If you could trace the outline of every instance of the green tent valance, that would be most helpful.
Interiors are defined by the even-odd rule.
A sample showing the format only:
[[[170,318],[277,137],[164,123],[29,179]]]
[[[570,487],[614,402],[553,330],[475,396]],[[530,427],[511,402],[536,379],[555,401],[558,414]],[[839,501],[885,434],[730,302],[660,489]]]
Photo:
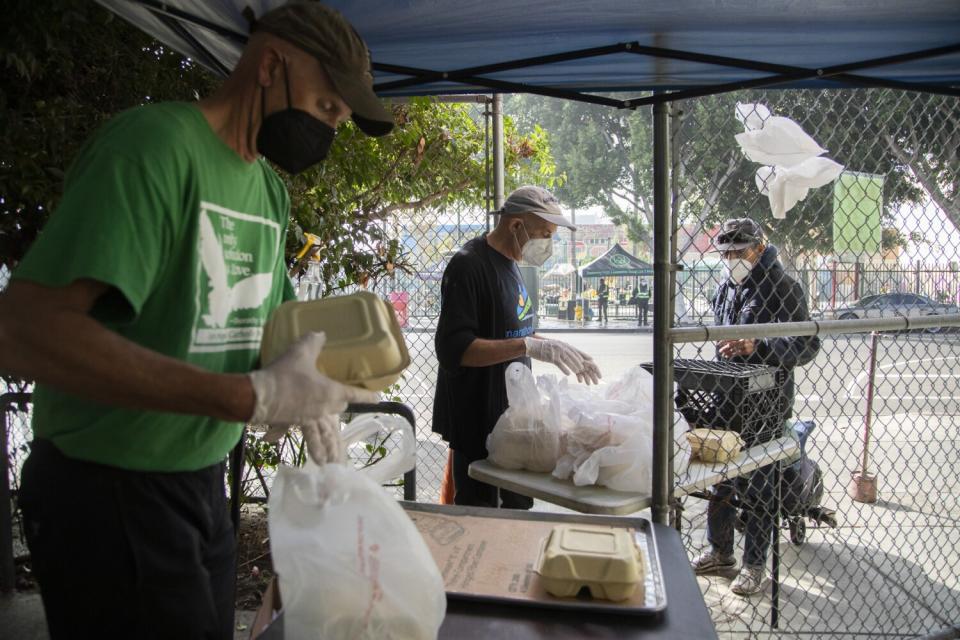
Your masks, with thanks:
[[[653,265],[643,261],[629,253],[618,244],[614,244],[606,253],[579,269],[582,277],[646,276],[653,274]]]

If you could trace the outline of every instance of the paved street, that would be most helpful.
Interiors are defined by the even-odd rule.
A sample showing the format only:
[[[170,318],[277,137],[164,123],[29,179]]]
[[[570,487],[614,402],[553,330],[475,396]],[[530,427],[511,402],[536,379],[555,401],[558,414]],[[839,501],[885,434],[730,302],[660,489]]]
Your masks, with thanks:
[[[960,335],[890,334],[881,336],[878,344],[874,404],[874,415],[919,414],[945,417],[960,415]],[[863,420],[870,354],[870,336],[825,337],[820,353],[813,362],[796,371],[797,391],[795,415],[806,419],[845,418],[859,425]],[[444,458],[444,445],[428,437],[436,367],[432,332],[406,333],[413,361],[399,394],[416,409],[418,430],[424,440],[419,468],[421,491],[430,492],[441,470],[435,466]],[[592,355],[599,365],[606,381],[616,380],[632,367],[653,359],[651,332],[634,333],[595,331],[547,332],[548,337],[563,340]],[[709,343],[686,344],[676,352],[679,358],[713,358],[713,347]],[[551,365],[533,362],[534,375],[560,372]],[[429,494],[421,494],[423,499],[430,499]]]

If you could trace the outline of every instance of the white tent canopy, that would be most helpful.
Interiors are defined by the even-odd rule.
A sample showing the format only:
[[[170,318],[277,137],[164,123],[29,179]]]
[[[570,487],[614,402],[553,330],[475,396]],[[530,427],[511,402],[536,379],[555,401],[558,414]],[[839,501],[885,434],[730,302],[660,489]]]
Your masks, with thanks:
[[[566,277],[576,272],[576,268],[570,263],[558,263],[541,276],[545,279],[557,277]]]

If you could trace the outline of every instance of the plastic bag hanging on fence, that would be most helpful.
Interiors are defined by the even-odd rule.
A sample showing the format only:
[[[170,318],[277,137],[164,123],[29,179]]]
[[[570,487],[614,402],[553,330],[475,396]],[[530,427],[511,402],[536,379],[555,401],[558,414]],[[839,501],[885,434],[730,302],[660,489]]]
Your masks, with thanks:
[[[746,131],[750,131],[762,129],[765,121],[772,117],[772,113],[765,105],[757,103],[742,103],[738,102],[736,105],[736,115],[743,125]]]
[[[533,471],[548,472],[554,468],[559,454],[559,425],[545,419],[546,411],[531,370],[521,363],[512,363],[507,368],[505,374],[508,407],[498,420],[493,430],[487,437],[486,446],[490,462],[504,469],[525,469]]]
[[[784,219],[788,211],[806,196],[811,188],[818,188],[833,181],[843,170],[843,166],[829,159],[818,157],[827,152],[794,121],[789,118],[772,115],[766,105],[750,103],[737,103],[735,113],[744,126],[745,132],[734,137],[748,159],[765,165],[756,172],[755,181],[761,193],[768,196],[773,218]]]
[[[835,180],[843,170],[843,166],[827,158],[814,157],[792,167],[775,167],[765,166],[758,169],[755,178],[757,186],[761,193],[768,196],[773,217],[779,219],[784,219],[787,212],[807,196],[810,189],[821,187]]]
[[[393,416],[362,416],[349,425],[341,435],[348,446],[384,429],[403,432],[402,444],[377,463],[360,471],[342,464],[317,466],[308,460],[304,468],[280,467],[269,500],[269,524],[272,555],[284,603],[284,637],[291,638],[420,640],[436,637],[445,613],[446,601],[443,580],[427,546],[404,510],[380,485],[397,478],[415,465],[416,440],[408,422]]]
[[[812,137],[807,134],[799,124],[789,118],[777,116],[770,116],[764,120],[761,128],[734,135],[736,140],[748,159],[761,164],[782,167],[789,167],[797,165],[813,157],[819,156],[827,152]],[[746,108],[752,105],[741,105]]]

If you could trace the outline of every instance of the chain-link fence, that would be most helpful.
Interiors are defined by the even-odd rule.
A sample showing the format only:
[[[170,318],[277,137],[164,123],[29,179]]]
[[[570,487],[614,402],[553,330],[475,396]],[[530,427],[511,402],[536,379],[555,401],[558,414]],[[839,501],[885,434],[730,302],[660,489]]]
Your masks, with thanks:
[[[696,310],[692,321],[704,325],[758,325],[756,335],[675,345],[677,405],[691,427],[739,430],[743,451],[731,461],[714,463],[709,481],[681,465],[674,469],[679,493],[675,518],[719,632],[726,637],[777,635],[892,637],[929,633],[960,623],[960,549],[957,544],[960,503],[958,415],[960,334],[945,322],[917,331],[761,338],[763,324],[814,319],[876,320],[956,314],[959,292],[957,266],[960,256],[960,194],[957,190],[960,109],[955,99],[884,90],[766,91],[706,98],[671,105],[671,139],[676,258],[682,266],[676,288],[677,307]],[[821,155],[845,166],[838,178],[808,192],[799,174],[811,175],[818,167],[786,160],[770,169],[742,157],[734,136],[773,135],[778,116],[790,117],[825,150]],[[727,446],[705,431],[690,440],[710,458]],[[806,195],[781,219],[771,216],[771,201],[793,194]],[[746,217],[760,223],[766,249],[755,245],[756,230],[746,223],[722,228],[724,219]]]
[[[801,635],[906,636],[938,630],[960,621],[960,550],[956,545],[960,508],[958,426],[960,331],[936,323],[926,331],[862,334],[723,342],[684,343],[676,345],[678,401],[688,423],[697,427],[740,430],[746,451],[694,478],[685,467],[674,470],[681,497],[674,514],[692,561],[711,550],[720,552],[699,579],[720,633],[732,637],[790,633]],[[676,252],[674,320],[680,326],[771,323],[809,318],[878,320],[956,313],[960,288],[960,204],[956,101],[895,91],[855,91],[773,91],[705,98],[671,106],[671,165]],[[443,269],[452,252],[487,228],[486,211],[427,207],[397,213],[383,223],[406,249],[410,266],[376,282],[372,288],[393,304],[403,327],[413,364],[388,396],[413,408],[418,435],[418,500],[436,502],[446,460],[446,445],[430,431],[437,364],[433,344]],[[743,158],[734,138],[745,129],[736,115],[737,103],[765,106],[773,115],[793,118],[846,170],[840,180],[812,190],[781,219],[774,219],[762,187],[774,194],[775,172],[757,182],[758,165]],[[588,326],[597,312],[596,281],[578,277],[569,267],[602,255],[615,242],[559,231],[553,259],[538,274],[539,323],[564,327]],[[723,219],[749,216],[761,224],[770,249],[737,286],[729,281],[736,261],[757,256],[716,253]],[[13,488],[30,433],[28,413],[15,408],[5,414]],[[646,275],[611,281],[611,316],[635,327],[634,289]],[[249,467],[245,481],[251,495],[270,482],[261,465]],[[754,588],[743,562],[763,566],[758,594],[738,595]],[[487,104],[469,104],[470,116],[488,126]],[[277,460],[300,457],[299,441],[290,439]],[[758,107],[748,107],[746,114],[767,115]],[[248,456],[270,455],[253,446]],[[709,449],[708,438],[693,443]],[[778,545],[766,534],[772,526]]]
[[[411,363],[396,386],[388,392],[390,398],[408,405],[413,410],[416,420],[418,442],[417,463],[417,497],[419,501],[438,502],[447,456],[447,445],[432,429],[433,402],[438,368],[434,345],[434,337],[440,310],[440,281],[447,262],[454,252],[467,241],[486,230],[486,211],[475,210],[450,213],[432,211],[409,215],[403,224],[402,241],[411,249],[412,273],[402,273],[378,283],[375,291],[392,302],[401,320]]]
[[[5,395],[10,399],[9,403],[0,408],[4,411],[5,439],[9,461],[8,462],[9,480],[11,488],[15,492],[19,486],[20,469],[29,449],[28,443],[32,438],[32,433],[30,425],[30,404],[18,401],[19,394],[29,394],[33,385],[0,379],[0,395]],[[9,281],[9,271],[4,267],[0,267],[0,293],[5,289]]]
[[[488,180],[483,192],[475,200],[485,202],[487,206],[457,207],[420,206],[399,211],[382,222],[391,239],[399,241],[405,260],[404,269],[394,269],[390,275],[370,284],[370,289],[392,304],[402,328],[412,362],[399,381],[384,394],[385,398],[408,405],[414,413],[418,440],[417,473],[417,500],[437,502],[447,457],[447,445],[432,430],[432,410],[438,365],[434,349],[434,335],[440,310],[440,284],[446,264],[455,252],[469,240],[486,231],[488,227],[488,211],[492,209],[492,183]],[[489,98],[478,96],[457,106],[485,135],[485,143],[477,145],[476,162],[486,167],[492,179],[492,166],[490,162],[492,109]],[[449,163],[454,161],[454,155],[444,153],[443,147],[427,147],[431,155],[424,155],[422,162]],[[302,298],[311,298],[309,271],[300,284]],[[292,447],[287,453],[294,455]]]

